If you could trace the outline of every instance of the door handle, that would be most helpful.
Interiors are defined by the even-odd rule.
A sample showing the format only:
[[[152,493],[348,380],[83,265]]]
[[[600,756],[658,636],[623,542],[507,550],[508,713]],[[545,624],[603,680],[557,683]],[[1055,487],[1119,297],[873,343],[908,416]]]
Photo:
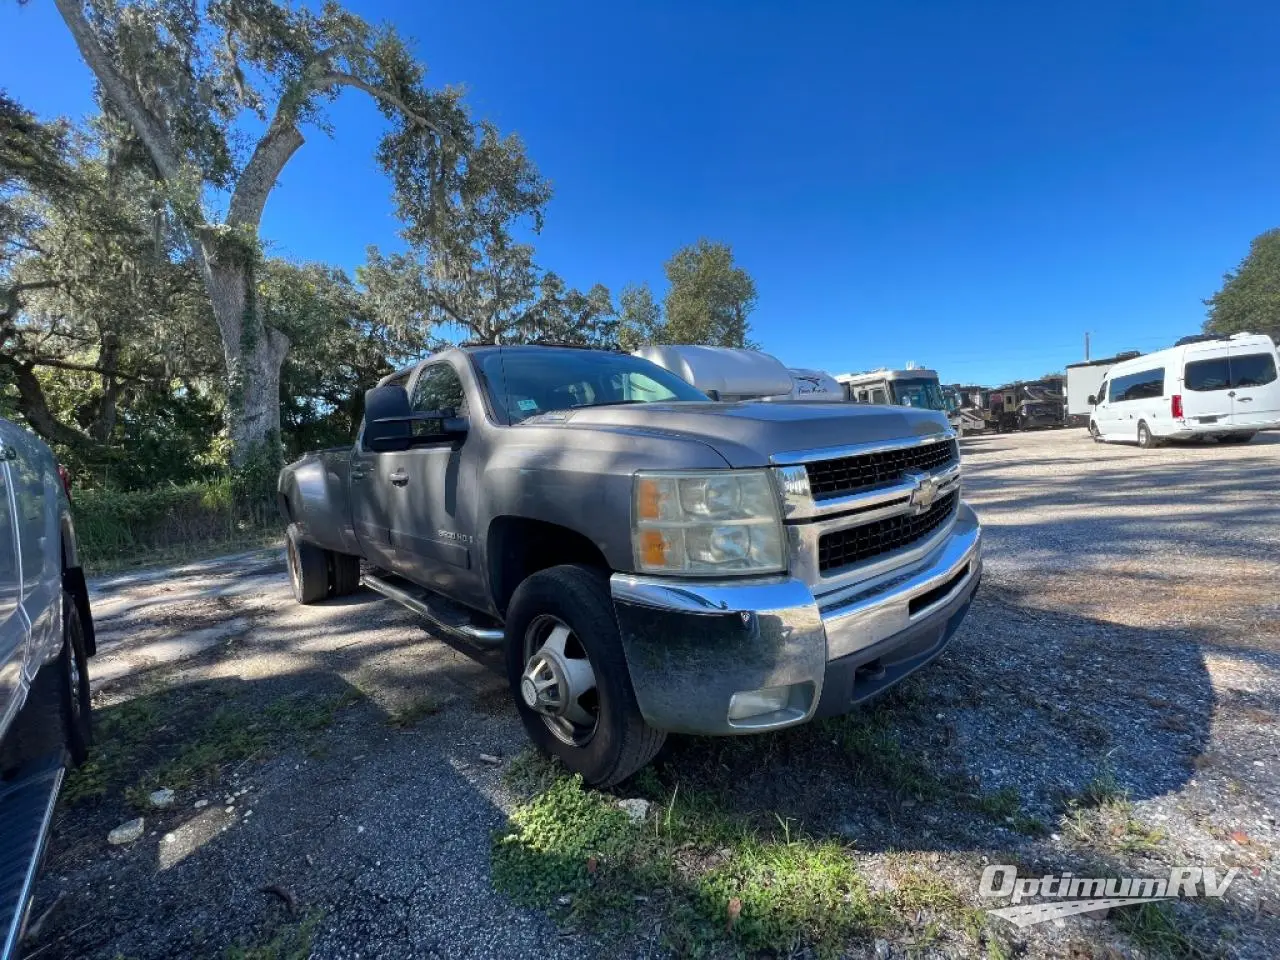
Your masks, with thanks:
[[[1236,397],[1236,402],[1252,402],[1253,397]]]
[[[366,473],[361,470],[357,471],[353,470],[350,474],[350,479],[353,481],[358,481],[362,480],[366,477]]]
[[[392,484],[398,486],[402,487],[407,485],[409,481],[409,474],[403,467],[390,474],[389,478]]]

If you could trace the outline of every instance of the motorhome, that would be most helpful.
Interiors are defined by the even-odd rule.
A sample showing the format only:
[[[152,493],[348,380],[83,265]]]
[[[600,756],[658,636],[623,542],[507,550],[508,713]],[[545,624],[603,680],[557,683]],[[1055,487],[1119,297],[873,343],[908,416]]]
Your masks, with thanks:
[[[1143,447],[1155,446],[1164,440],[1216,439],[1226,443],[1246,443],[1260,430],[1280,428],[1280,362],[1274,342],[1267,336],[1241,333],[1230,336],[1198,336],[1183,338],[1173,347],[1113,365],[1108,371],[1093,400],[1088,429],[1096,441],[1136,442]]]
[[[828,402],[845,400],[843,388],[829,375],[821,371],[787,367],[771,355],[756,350],[700,345],[653,345],[639,348],[632,353],[675,374],[698,389],[722,401],[754,400]]]
[[[898,370],[883,369],[865,373],[836,375],[835,379],[843,385],[847,399],[862,403],[899,405],[946,412],[947,406],[937,373],[933,370],[918,368],[910,368]]]

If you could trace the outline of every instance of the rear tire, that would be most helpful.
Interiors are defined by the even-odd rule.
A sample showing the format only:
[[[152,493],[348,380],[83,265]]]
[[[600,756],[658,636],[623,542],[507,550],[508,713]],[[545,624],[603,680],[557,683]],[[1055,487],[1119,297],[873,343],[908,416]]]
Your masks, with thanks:
[[[360,558],[351,555],[335,552],[329,552],[332,574],[332,592],[334,596],[344,596],[353,593],[360,588]]]
[[[302,539],[296,524],[289,524],[286,533],[286,555],[290,578],[295,598],[301,604],[312,604],[327,597],[329,589],[329,578],[328,563],[325,550]]]
[[[1158,445],[1158,441],[1154,437],[1151,432],[1145,421],[1140,421],[1137,430],[1137,439],[1139,447],[1145,449],[1149,449]]]
[[[540,750],[555,757],[591,785],[605,787],[619,783],[651,761],[665,741],[665,733],[647,726],[638,708],[613,609],[607,575],[586,567],[565,564],[535,573],[520,584],[511,600],[505,627],[505,649],[509,684],[527,734]],[[586,658],[594,677],[593,698],[578,698],[577,703],[593,705],[594,728],[567,731],[561,722],[560,735],[552,731],[558,721],[530,707],[522,693],[525,669],[541,646],[528,650],[531,639],[539,635],[539,624],[558,623],[570,631],[568,643],[585,657],[571,657],[577,664]]]

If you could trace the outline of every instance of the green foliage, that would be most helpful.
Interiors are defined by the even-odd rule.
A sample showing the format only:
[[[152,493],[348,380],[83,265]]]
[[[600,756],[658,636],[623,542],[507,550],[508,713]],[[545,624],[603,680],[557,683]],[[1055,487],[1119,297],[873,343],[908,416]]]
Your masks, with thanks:
[[[109,567],[180,545],[205,542],[237,541],[253,533],[280,527],[274,504],[261,499],[246,501],[237,497],[236,485],[229,476],[215,481],[170,486],[138,491],[121,491],[109,489],[76,491],[71,506],[80,548],[86,565],[97,568]]]
[[[369,263],[358,275],[375,301],[430,328],[439,327],[463,340],[490,343],[508,343],[542,339],[591,345],[612,345],[616,339],[616,323],[610,292],[599,283],[586,292],[568,288],[560,277],[535,263],[533,246],[516,239],[521,232],[540,232],[551,191],[516,136],[501,137],[491,124],[475,121],[459,100],[451,103],[449,144],[457,151],[452,163],[442,170],[413,145],[415,140],[397,138],[378,154],[396,186],[396,203],[412,248],[409,253],[384,256],[375,247],[369,251]]]
[[[763,951],[778,956],[837,956],[864,953],[873,937],[935,930],[944,923],[948,934],[976,944],[985,933],[985,917],[939,877],[907,863],[895,870],[893,889],[876,892],[860,872],[852,850],[835,841],[814,839],[780,817],[770,831],[745,823],[702,794],[661,789],[645,822],[631,823],[610,795],[583,788],[580,777],[555,777],[549,765],[526,760],[515,775],[521,786],[539,785],[540,791],[514,811],[509,828],[494,835],[491,872],[495,886],[520,903],[546,907],[573,924],[616,932],[640,921],[662,930],[666,948],[680,956]]]
[[[1265,334],[1280,342],[1280,227],[1267,231],[1254,238],[1248,254],[1234,271],[1226,273],[1222,288],[1204,303],[1210,308],[1205,330],[1212,333],[1225,334],[1244,332]]]
[[[652,291],[647,284],[625,286],[619,298],[618,341],[621,349],[629,352],[639,347],[663,342],[664,333],[661,307],[654,298]]]
[[[701,239],[694,244],[678,250],[664,265],[669,287],[665,301],[665,324],[663,335],[666,342],[743,347],[751,346],[748,340],[749,316],[756,304],[757,296],[754,282],[744,269],[735,265],[731,248],[728,244]]]

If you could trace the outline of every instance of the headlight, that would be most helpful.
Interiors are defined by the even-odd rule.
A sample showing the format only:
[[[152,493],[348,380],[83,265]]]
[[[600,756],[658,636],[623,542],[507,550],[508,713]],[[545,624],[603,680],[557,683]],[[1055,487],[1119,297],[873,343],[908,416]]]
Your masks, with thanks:
[[[635,476],[632,536],[636,566],[639,571],[695,575],[778,572],[785,570],[784,541],[777,498],[767,471],[723,471],[700,473],[639,473]]]

